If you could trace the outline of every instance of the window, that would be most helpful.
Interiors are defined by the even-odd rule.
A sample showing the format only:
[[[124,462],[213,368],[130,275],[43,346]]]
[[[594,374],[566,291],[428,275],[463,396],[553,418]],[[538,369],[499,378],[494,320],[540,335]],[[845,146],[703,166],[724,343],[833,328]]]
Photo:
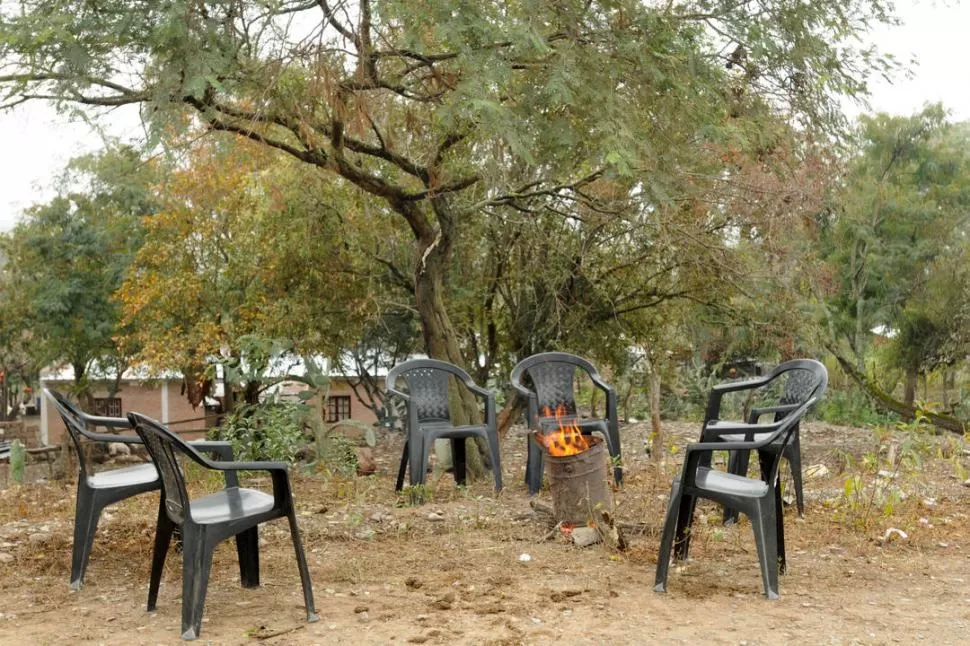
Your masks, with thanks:
[[[351,400],[350,396],[330,396],[328,399],[327,422],[336,422],[342,420],[351,418]]]
[[[120,398],[99,398],[95,397],[93,401],[95,415],[109,417],[122,417],[122,407]]]

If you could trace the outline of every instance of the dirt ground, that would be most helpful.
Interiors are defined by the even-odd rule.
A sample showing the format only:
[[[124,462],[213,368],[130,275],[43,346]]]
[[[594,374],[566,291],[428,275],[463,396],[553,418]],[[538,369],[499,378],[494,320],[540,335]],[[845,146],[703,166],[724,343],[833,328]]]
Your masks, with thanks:
[[[343,480],[318,474],[295,477],[296,495],[320,621],[307,625],[287,524],[279,520],[261,528],[262,585],[256,589],[241,589],[232,542],[220,545],[212,571],[201,642],[215,644],[547,644],[645,644],[649,643],[782,644],[970,643],[970,529],[963,443],[958,439],[925,437],[915,446],[906,436],[813,423],[802,428],[805,463],[814,475],[806,480],[807,511],[804,520],[786,508],[789,573],[780,579],[781,601],[765,600],[749,523],[722,528],[716,507],[700,507],[690,563],[672,567],[667,595],[653,592],[658,536],[669,482],[678,470],[679,452],[674,450],[664,474],[658,474],[645,452],[647,427],[639,423],[622,429],[627,482],[616,494],[616,517],[625,524],[629,548],[621,553],[599,545],[579,549],[558,535],[548,538],[549,525],[532,511],[524,482],[525,445],[521,433],[508,438],[503,448],[506,488],[499,496],[486,481],[459,491],[449,473],[434,479],[432,500],[420,507],[404,505],[392,490],[402,438],[382,436],[377,448],[378,476]],[[71,484],[34,484],[0,491],[0,644],[179,644],[180,558],[170,553],[156,612],[144,611],[157,497],[151,493],[110,508],[101,523],[83,590],[71,593],[68,586],[74,495]],[[666,424],[673,448],[697,436],[696,424]],[[545,490],[538,500],[551,503]]]

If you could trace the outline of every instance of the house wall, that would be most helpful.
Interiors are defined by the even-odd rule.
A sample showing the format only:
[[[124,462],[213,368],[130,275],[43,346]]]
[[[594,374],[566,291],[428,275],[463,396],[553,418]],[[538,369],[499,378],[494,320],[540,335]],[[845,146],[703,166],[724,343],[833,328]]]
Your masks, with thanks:
[[[122,414],[138,412],[158,420],[189,439],[200,438],[205,430],[216,425],[216,417],[211,414],[207,420],[203,406],[193,409],[184,395],[180,394],[181,382],[177,380],[151,382],[151,386],[138,382],[125,382],[116,397],[121,400]],[[41,438],[47,444],[57,444],[62,441],[66,429],[56,409],[45,395],[42,399],[41,422]],[[338,377],[330,381],[330,397],[346,396],[350,398],[351,419],[370,424],[377,422],[376,415],[359,401],[347,381]],[[47,381],[42,386],[65,391],[70,384]],[[107,397],[107,389],[96,389],[91,393],[95,397]],[[311,399],[308,405],[322,406],[318,399]],[[322,408],[323,418],[326,421],[327,409]],[[186,433],[194,430],[200,433]]]
[[[373,411],[358,400],[347,380],[336,378],[331,378],[329,392],[329,396],[334,397],[341,396],[350,397],[350,405],[351,419],[365,423],[372,424],[376,422],[377,418]],[[324,420],[326,420],[327,409],[323,409]]]
[[[337,378],[331,378],[329,385],[329,397],[349,397],[350,411],[350,419],[367,424],[372,424],[376,422],[377,418],[373,411],[360,402],[349,384],[345,379]],[[306,402],[308,406],[318,407],[321,410],[322,418],[326,424],[327,418],[328,409],[325,402],[318,397],[314,397]]]
[[[184,395],[180,394],[181,381],[161,381],[148,385],[137,382],[125,382],[116,396],[121,400],[122,414],[125,415],[129,412],[138,412],[158,420],[189,439],[195,439],[202,436],[206,428],[214,423],[214,418],[210,418],[209,423],[205,420],[206,412],[202,406],[193,409]],[[42,399],[41,424],[41,434],[47,444],[59,444],[67,431],[55,407],[45,395]],[[44,387],[64,390],[68,384],[53,382],[44,382]],[[92,392],[94,397],[108,397],[107,389],[95,387]]]

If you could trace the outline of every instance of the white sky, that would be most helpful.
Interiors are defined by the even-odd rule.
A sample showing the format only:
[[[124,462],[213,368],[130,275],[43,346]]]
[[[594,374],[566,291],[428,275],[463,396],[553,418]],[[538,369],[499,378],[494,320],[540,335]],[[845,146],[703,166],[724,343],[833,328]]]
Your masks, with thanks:
[[[904,23],[900,27],[880,30],[869,35],[884,53],[893,53],[902,63],[916,58],[912,79],[899,77],[891,84],[880,79],[872,79],[870,104],[873,110],[906,115],[914,113],[927,102],[941,102],[950,110],[955,120],[970,120],[970,23],[970,3],[961,6],[933,1],[901,0],[896,13]],[[70,159],[101,147],[100,135],[83,122],[72,122],[45,105],[34,104],[0,115],[0,142],[4,142],[0,154],[0,231],[8,230],[14,225],[23,209],[52,197],[51,182]],[[124,140],[137,139],[142,135],[136,108],[126,108],[111,112],[106,120],[113,135]],[[853,116],[864,110],[851,106],[848,110]]]

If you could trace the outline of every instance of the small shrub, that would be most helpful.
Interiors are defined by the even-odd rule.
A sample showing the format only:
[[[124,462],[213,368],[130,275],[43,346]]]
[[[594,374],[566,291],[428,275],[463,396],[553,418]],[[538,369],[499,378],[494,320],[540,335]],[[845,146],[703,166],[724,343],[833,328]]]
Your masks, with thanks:
[[[302,404],[276,403],[269,403],[260,405],[244,405],[235,410],[219,433],[222,439],[232,442],[235,456],[239,460],[268,460],[293,462],[299,452],[306,444],[304,425],[308,407]]]
[[[857,388],[851,388],[844,390],[829,390],[816,407],[814,416],[823,421],[834,424],[859,427],[874,426],[880,424],[888,424],[894,422],[897,418],[894,414],[882,412],[876,409],[869,397]]]

